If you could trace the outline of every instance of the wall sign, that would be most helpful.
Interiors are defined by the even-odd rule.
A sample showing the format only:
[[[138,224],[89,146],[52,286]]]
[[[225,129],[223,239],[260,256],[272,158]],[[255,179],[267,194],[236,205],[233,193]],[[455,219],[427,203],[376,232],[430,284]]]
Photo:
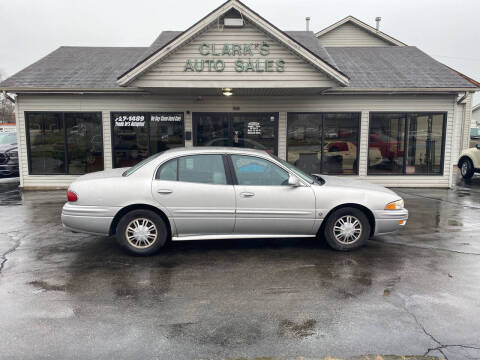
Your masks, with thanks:
[[[115,116],[114,121],[115,127],[124,127],[128,126],[137,127],[141,127],[145,126],[145,116],[143,115],[117,115],[119,116]]]
[[[199,54],[203,57],[198,59],[187,59],[185,63],[184,72],[223,72],[227,65],[224,59],[226,58],[231,59],[237,57],[233,62],[233,69],[237,72],[284,72],[286,63],[283,59],[272,59],[267,57],[270,55],[269,43],[265,42],[260,43],[240,44],[235,43],[219,45],[219,44],[202,43],[199,47]],[[245,59],[237,58],[240,56],[250,56]]]

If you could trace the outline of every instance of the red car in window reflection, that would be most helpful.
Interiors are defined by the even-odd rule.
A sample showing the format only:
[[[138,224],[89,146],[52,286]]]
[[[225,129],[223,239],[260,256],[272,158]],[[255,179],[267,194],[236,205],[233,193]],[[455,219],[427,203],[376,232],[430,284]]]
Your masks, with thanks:
[[[403,143],[395,140],[383,134],[379,134],[371,133],[369,136],[369,148],[378,148],[381,153],[383,158],[393,160],[399,157],[403,157]]]

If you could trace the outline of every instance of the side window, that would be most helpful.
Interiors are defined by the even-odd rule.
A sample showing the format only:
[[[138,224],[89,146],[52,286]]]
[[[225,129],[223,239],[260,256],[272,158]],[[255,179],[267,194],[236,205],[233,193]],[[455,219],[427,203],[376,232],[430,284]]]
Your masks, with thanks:
[[[178,162],[178,181],[213,184],[227,184],[226,175],[222,155],[215,155],[192,155],[179,158]]]
[[[274,186],[287,185],[289,176],[288,172],[268,160],[250,156],[232,155],[231,157],[238,182],[239,185],[253,185],[262,186],[260,185]]]
[[[177,181],[177,159],[174,159],[167,162],[161,166],[156,175],[156,179],[162,180],[173,181]]]

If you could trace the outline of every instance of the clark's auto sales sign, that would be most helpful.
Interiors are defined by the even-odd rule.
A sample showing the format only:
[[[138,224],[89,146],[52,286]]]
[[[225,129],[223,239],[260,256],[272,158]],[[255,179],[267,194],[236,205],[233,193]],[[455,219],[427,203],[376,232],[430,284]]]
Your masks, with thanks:
[[[184,72],[223,72],[229,64],[235,71],[240,73],[245,72],[284,72],[286,63],[283,59],[275,59],[269,58],[270,52],[269,44],[266,41],[261,43],[254,43],[246,44],[230,43],[220,44],[201,43],[199,47],[199,54],[203,57],[195,59],[187,59],[184,68]],[[233,60],[233,64],[226,63],[225,59]],[[247,58],[238,58],[242,56]]]

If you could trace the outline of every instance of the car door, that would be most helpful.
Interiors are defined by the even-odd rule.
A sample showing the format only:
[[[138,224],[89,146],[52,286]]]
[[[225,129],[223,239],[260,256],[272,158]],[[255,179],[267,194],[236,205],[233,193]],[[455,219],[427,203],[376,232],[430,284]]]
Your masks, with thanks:
[[[175,224],[177,232],[174,236],[221,234],[229,234],[233,233],[235,214],[235,194],[233,186],[225,170],[226,159],[220,154],[198,154],[179,157],[164,163],[160,166],[152,183],[152,194],[156,201],[163,207],[167,209]]]
[[[239,234],[278,235],[312,235],[315,218],[315,195],[312,188],[301,182],[301,186],[288,186],[289,172],[273,162],[264,158],[248,155],[236,155],[232,154],[230,158],[235,180],[236,213],[235,228],[235,233]]]

